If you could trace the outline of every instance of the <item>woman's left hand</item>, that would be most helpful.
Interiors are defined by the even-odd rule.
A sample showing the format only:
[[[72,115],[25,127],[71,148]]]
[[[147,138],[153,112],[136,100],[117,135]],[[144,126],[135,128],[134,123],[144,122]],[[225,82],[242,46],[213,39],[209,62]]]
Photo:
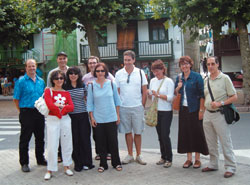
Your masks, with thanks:
[[[120,116],[118,114],[117,117],[116,125],[119,125],[120,123]]]

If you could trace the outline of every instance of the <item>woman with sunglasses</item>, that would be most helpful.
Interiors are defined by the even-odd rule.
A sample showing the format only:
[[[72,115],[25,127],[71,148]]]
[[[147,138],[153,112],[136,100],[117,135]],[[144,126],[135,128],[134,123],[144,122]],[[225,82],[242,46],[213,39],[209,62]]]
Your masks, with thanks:
[[[204,109],[204,85],[203,80],[200,74],[191,70],[194,63],[192,59],[188,56],[184,56],[179,59],[179,66],[182,72],[182,74],[176,78],[175,88],[175,92],[181,94],[181,101],[179,115],[179,120],[178,143],[178,150],[177,148],[178,153],[187,153],[187,159],[182,168],[187,168],[193,165],[193,167],[194,168],[200,168],[201,166],[200,157],[200,153],[204,155],[208,155],[208,149],[203,129],[203,125],[202,120]],[[192,153],[195,152],[195,159],[194,166],[192,160]]]
[[[104,172],[104,170],[108,169],[107,158],[107,151],[108,147],[111,154],[111,163],[114,168],[118,171],[122,170],[119,154],[117,132],[117,126],[120,122],[119,111],[119,107],[121,103],[119,97],[117,88],[115,83],[107,79],[108,73],[108,69],[104,63],[98,63],[95,68],[94,75],[97,79],[93,81],[93,83],[88,85],[87,107],[90,117],[92,126],[96,128],[96,140],[97,146],[100,156],[100,165],[97,172]]]
[[[82,79],[82,73],[78,67],[70,67],[66,74],[66,83],[64,89],[70,93],[72,100],[74,104],[74,111],[69,113],[71,120],[72,131],[73,141],[73,152],[72,156],[74,161],[74,170],[79,172],[83,169],[85,170],[92,169],[93,167],[91,145],[91,138],[90,140],[91,130],[88,114],[86,107],[86,103],[85,99],[86,95],[86,89],[84,84],[81,79]]]
[[[58,169],[57,153],[59,142],[59,138],[61,144],[63,161],[64,171],[66,175],[70,176],[74,175],[73,174],[69,167],[72,163],[72,157],[71,159],[72,151],[72,139],[71,124],[71,120],[68,113],[74,111],[74,106],[69,92],[62,89],[65,79],[65,75],[61,70],[57,70],[52,73],[50,79],[52,86],[51,88],[46,88],[44,98],[49,110],[49,114],[46,121],[47,133],[47,148],[48,154],[47,161],[48,159],[47,171],[44,177],[45,181],[51,179],[52,175],[52,171],[57,171]]]

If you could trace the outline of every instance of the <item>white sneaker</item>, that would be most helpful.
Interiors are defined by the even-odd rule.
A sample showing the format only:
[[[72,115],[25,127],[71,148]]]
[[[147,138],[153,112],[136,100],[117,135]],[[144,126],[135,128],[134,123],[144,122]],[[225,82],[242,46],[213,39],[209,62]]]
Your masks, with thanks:
[[[73,172],[69,169],[68,168],[65,172],[65,174],[69,176],[73,176]]]
[[[44,177],[45,180],[50,180],[52,176],[51,173],[47,172],[46,173]]]
[[[87,166],[83,166],[83,170],[89,170],[89,167]]]
[[[136,162],[142,165],[146,165],[147,163],[146,162],[142,160],[142,156],[140,155],[136,157]]]
[[[134,160],[133,156],[129,155],[127,155],[122,162],[122,164],[127,164],[133,162]]]

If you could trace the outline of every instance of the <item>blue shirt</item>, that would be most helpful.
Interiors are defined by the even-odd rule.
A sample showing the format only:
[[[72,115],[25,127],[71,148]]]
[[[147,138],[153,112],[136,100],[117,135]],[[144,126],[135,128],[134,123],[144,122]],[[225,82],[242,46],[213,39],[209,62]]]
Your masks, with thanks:
[[[45,84],[44,80],[37,75],[36,74],[36,79],[35,83],[26,73],[23,77],[19,78],[18,83],[16,83],[14,89],[14,93],[13,98],[19,100],[19,107],[22,108],[34,108],[34,104],[37,99],[42,96],[43,92],[44,92]]]
[[[89,112],[93,112],[93,114],[94,118],[97,123],[104,123],[113,122],[117,121],[117,118],[116,107],[121,105],[121,103],[116,84],[112,82],[113,86],[113,88],[112,89],[111,81],[109,80],[104,83],[102,89],[100,85],[101,84],[96,83],[96,81],[93,81],[93,83],[88,85],[87,106],[87,111]]]
[[[182,79],[183,85],[179,92],[180,94],[181,92],[181,105],[183,104],[184,92],[184,87],[185,87],[187,99],[188,106],[189,112],[193,112],[197,111],[200,107],[200,98],[204,98],[204,83],[202,78],[200,74],[191,70],[190,74],[186,81],[185,81],[183,73],[181,79]],[[177,76],[175,84],[175,89],[178,85],[179,79],[179,76]]]

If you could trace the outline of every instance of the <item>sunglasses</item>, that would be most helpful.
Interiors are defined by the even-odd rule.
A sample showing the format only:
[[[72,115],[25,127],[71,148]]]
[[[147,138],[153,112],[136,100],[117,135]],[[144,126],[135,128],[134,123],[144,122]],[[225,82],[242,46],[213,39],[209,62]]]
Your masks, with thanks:
[[[127,79],[127,83],[129,83],[130,79],[130,75],[132,74],[129,74]]]
[[[64,78],[62,77],[58,77],[54,78],[54,80],[64,80]]]
[[[96,70],[96,73],[103,72],[105,72],[105,70]]]
[[[79,74],[73,72],[69,72],[69,75],[74,75],[72,74],[77,75]]]

